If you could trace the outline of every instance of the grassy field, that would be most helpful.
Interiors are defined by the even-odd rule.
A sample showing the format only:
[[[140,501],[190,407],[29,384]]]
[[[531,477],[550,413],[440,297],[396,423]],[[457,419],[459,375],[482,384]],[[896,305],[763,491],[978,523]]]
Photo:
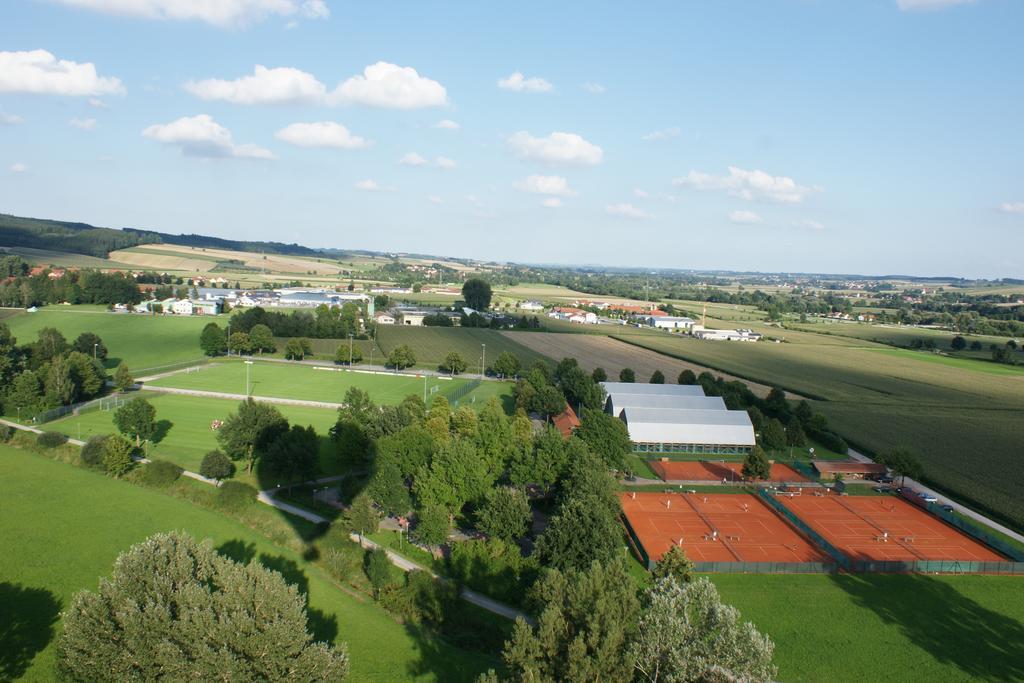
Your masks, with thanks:
[[[56,639],[60,629],[60,613],[79,589],[95,590],[100,576],[108,575],[118,553],[158,531],[184,530],[199,538],[211,538],[218,547],[246,546],[267,565],[285,568],[306,587],[316,637],[349,646],[352,681],[434,681],[469,680],[496,663],[487,658],[462,651],[403,626],[363,596],[340,590],[321,570],[304,561],[299,554],[273,544],[255,532],[216,513],[196,507],[184,501],[8,447],[0,445],[0,469],[6,485],[0,522],[0,536],[8,547],[18,550],[0,555],[0,624],[23,637],[17,648],[9,641],[0,642],[0,659],[10,677],[30,681],[55,680]]]
[[[77,268],[122,269],[130,267],[125,263],[79,254],[38,249],[27,247],[0,247],[0,254],[11,254],[20,256],[26,261],[34,265]]]
[[[1019,576],[844,575],[712,575],[725,601],[737,607],[744,617],[774,638],[779,681],[1007,681],[1024,679],[1024,594]]]
[[[158,433],[148,451],[150,457],[168,460],[190,471],[198,472],[203,456],[210,451],[218,448],[216,433],[210,426],[212,420],[225,418],[236,410],[239,402],[232,400],[145,392],[141,394],[157,409]],[[277,405],[278,410],[293,424],[312,425],[321,436],[322,445],[320,457],[322,473],[326,476],[338,473],[338,465],[327,438],[328,429],[337,421],[337,412],[331,409],[284,405]],[[115,433],[116,429],[113,423],[114,410],[95,410],[82,414],[47,423],[44,429],[62,432],[74,438],[87,439],[91,436]],[[235,477],[253,483],[242,471]]]
[[[1024,472],[1018,466],[1017,459],[1024,436],[1024,376],[980,373],[973,362],[970,368],[923,360],[915,354],[891,353],[892,348],[856,339],[784,330],[788,344],[743,344],[707,342],[667,335],[622,337],[646,348],[764,382],[775,382],[787,389],[816,399],[815,406],[846,439],[872,452],[882,452],[896,446],[908,446],[920,454],[925,466],[926,479],[959,499],[981,507],[1020,528],[1024,526]]]
[[[408,345],[414,351],[419,367],[436,368],[451,351],[459,353],[468,365],[467,372],[479,372],[482,345],[486,343],[486,360],[489,365],[501,352],[507,351],[516,356],[525,368],[537,360],[551,360],[495,330],[472,328],[457,328],[392,326],[381,325],[377,330],[377,342],[384,353],[389,353],[394,348],[403,344]]]
[[[869,349],[873,352],[920,362],[934,363],[950,367],[957,368],[972,372],[1004,376],[1024,376],[1024,366],[1014,366],[967,358],[953,357],[925,351],[916,351],[900,349]]]
[[[470,381],[458,377],[451,379],[434,376],[418,376],[413,372],[394,374],[379,374],[305,365],[256,361],[251,367],[250,381],[251,393],[258,396],[341,403],[347,390],[352,387],[364,389],[377,404],[396,405],[409,395],[420,395],[429,403],[434,395],[442,395],[450,398]],[[246,365],[236,360],[207,364],[194,372],[177,374],[148,383],[155,386],[246,394]],[[511,394],[511,383],[488,381],[461,399],[461,403],[483,404],[489,396]]]
[[[121,360],[125,361],[137,377],[142,369],[202,358],[203,354],[199,346],[199,333],[213,318],[205,316],[150,316],[120,313],[111,313],[93,308],[50,306],[33,313],[23,313],[3,319],[20,344],[33,342],[42,327],[52,327],[61,331],[70,343],[82,332],[93,332],[101,337],[110,352],[105,364],[109,368],[115,368]]]
[[[956,333],[949,331],[905,326],[814,320],[806,323],[788,322],[786,328],[826,335],[832,335],[881,343],[896,346],[908,347],[916,340],[930,340],[935,343],[937,349],[946,352],[951,352],[950,344]],[[1009,338],[987,335],[966,335],[967,342],[980,341],[984,348],[984,357],[990,357],[989,345],[993,343],[1000,345],[1004,345]],[[965,355],[969,352],[957,352],[961,355]]]

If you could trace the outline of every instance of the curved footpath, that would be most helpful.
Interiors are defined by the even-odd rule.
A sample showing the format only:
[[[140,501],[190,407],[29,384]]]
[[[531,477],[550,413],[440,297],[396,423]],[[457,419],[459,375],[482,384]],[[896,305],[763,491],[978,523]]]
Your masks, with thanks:
[[[497,615],[513,620],[521,617],[529,623],[533,623],[532,619],[525,613],[510,606],[467,588],[462,588],[460,597],[470,603]],[[257,498],[259,502],[314,523],[329,523],[327,519],[310,511],[276,499],[272,488],[258,492]],[[426,572],[436,579],[443,581],[450,580],[388,549],[384,549],[391,563],[406,572],[417,570]],[[350,539],[364,548],[371,550],[381,546],[373,541],[357,534],[350,534]],[[20,430],[41,434],[43,430],[0,418],[0,423]],[[219,486],[220,482],[183,469],[182,475],[213,486]],[[313,484],[328,483],[342,479],[345,475],[336,475],[306,482],[302,484]],[[67,442],[82,447],[86,442],[68,437]],[[136,462],[149,463],[147,458],[135,457]]]

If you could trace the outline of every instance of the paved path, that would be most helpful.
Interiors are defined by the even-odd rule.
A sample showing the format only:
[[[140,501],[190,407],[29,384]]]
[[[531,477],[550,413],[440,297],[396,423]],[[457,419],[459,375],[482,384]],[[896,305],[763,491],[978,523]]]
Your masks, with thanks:
[[[459,596],[468,602],[500,616],[513,620],[520,617],[529,623],[533,623],[528,615],[512,607],[464,587]],[[269,489],[258,492],[257,498],[259,502],[315,523],[329,523],[327,519],[315,513],[277,499],[273,495],[273,491]],[[388,549],[384,549],[389,559],[394,565],[407,572],[416,570],[425,571],[437,580],[446,581],[450,580]],[[350,534],[350,539],[365,548],[372,549],[379,547],[378,543],[357,534]],[[44,431],[37,428],[25,426],[9,420],[0,419],[0,423],[14,428],[39,434]],[[182,474],[193,479],[218,487],[220,482],[186,470]],[[303,484],[313,484],[328,483],[344,479],[344,474],[307,481]],[[68,438],[68,442],[80,446],[84,445],[83,441]],[[147,464],[150,460],[140,457],[135,460]]]

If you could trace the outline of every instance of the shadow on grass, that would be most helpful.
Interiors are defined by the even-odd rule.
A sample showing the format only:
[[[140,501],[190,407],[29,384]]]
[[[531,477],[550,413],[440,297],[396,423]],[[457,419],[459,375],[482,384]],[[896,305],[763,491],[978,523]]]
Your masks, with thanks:
[[[331,643],[338,637],[338,625],[336,617],[310,607],[308,598],[309,582],[307,575],[297,562],[284,556],[261,553],[257,556],[255,544],[237,539],[225,542],[216,548],[219,553],[239,563],[247,564],[255,560],[266,568],[279,573],[286,582],[294,586],[303,597],[307,614],[308,626],[314,640]]]
[[[61,603],[53,593],[46,589],[26,587],[19,584],[4,582],[0,584],[0,680],[15,680],[22,676],[35,656],[48,645],[55,635],[55,626],[59,619]]]
[[[151,441],[154,445],[160,443],[166,437],[173,426],[172,422],[165,419],[156,421],[155,429]]]
[[[1024,623],[991,610],[961,593],[950,583],[922,574],[898,575],[869,574],[855,575],[833,575],[833,581],[854,598],[858,604],[874,612],[887,623],[896,624],[911,641],[941,662],[956,667],[972,678],[991,681],[1024,680]],[[1006,584],[1006,590],[1021,590],[1011,581]]]

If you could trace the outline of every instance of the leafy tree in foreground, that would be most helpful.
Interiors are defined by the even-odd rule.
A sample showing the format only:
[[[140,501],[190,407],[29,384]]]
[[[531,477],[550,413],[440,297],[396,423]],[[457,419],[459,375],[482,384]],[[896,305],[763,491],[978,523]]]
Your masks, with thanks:
[[[64,618],[64,629],[58,648],[58,669],[63,678],[73,681],[123,680],[280,680],[337,681],[347,676],[348,664],[346,649],[313,642],[308,630],[304,597],[278,573],[253,562],[244,566],[217,554],[210,541],[199,543],[181,533],[157,534],[119,555],[110,578],[101,579],[97,592],[82,591],[74,596]]]
[[[448,511],[440,505],[429,504],[418,510],[416,518],[416,524],[411,533],[414,540],[424,545],[435,547],[446,542],[450,528],[450,517]]]
[[[343,523],[346,529],[352,533],[365,534],[374,533],[378,530],[381,517],[380,513],[375,506],[373,499],[365,491],[355,497],[343,516]]]
[[[652,573],[653,580],[669,578],[681,583],[690,583],[693,579],[694,565],[680,546],[674,545],[661,557]]]
[[[302,338],[291,338],[286,345],[284,351],[285,358],[289,360],[302,360],[307,356],[312,354],[312,349],[311,344],[308,339]]]
[[[134,385],[135,381],[126,363],[122,361],[118,366],[114,375],[114,384],[118,391],[123,393],[129,389]]]
[[[741,622],[738,610],[722,603],[714,584],[704,576],[689,583],[681,583],[669,578],[659,578],[644,594],[645,609],[639,619],[639,627],[626,659],[635,663],[636,671],[640,680],[674,683],[711,680],[770,681],[776,671],[772,663],[774,644],[749,622]]]
[[[528,532],[532,516],[529,502],[523,490],[504,486],[488,491],[484,504],[478,512],[478,527],[487,534],[511,542],[517,540]]]
[[[773,418],[766,423],[761,431],[761,442],[763,447],[767,450],[779,450],[786,448],[786,435],[785,430],[782,424],[778,419]]]
[[[770,462],[764,450],[759,446],[755,445],[745,457],[743,462],[742,473],[743,477],[752,480],[767,480],[770,476]]]
[[[492,289],[490,284],[486,281],[480,278],[471,278],[466,280],[462,288],[462,295],[468,307],[480,311],[486,311],[490,306],[492,295]]]
[[[216,356],[224,353],[227,349],[227,341],[225,332],[215,322],[209,322],[203,329],[200,336],[200,346],[206,356]]]
[[[116,410],[114,416],[114,424],[122,434],[134,437],[136,447],[140,446],[142,440],[151,438],[156,430],[156,410],[145,398],[137,397],[126,403]]]
[[[635,371],[630,368],[624,368],[620,370],[619,377],[619,381],[626,383],[634,383],[636,380]]]
[[[537,541],[535,553],[542,564],[563,570],[587,567],[594,561],[609,562],[617,556],[622,543],[622,529],[613,513],[605,506],[589,498],[571,497],[559,506],[558,511],[551,519],[549,525]]]
[[[251,473],[258,457],[279,435],[288,429],[288,422],[275,406],[255,401],[250,398],[240,403],[238,411],[227,418],[217,434],[217,439],[223,451],[234,460],[245,460],[247,464],[247,471]]]
[[[455,351],[448,353],[441,365],[441,369],[453,375],[455,375],[465,371],[467,366],[465,360]]]
[[[515,355],[506,351],[502,351],[497,357],[493,363],[492,368],[495,374],[501,377],[512,377],[516,376],[520,373],[521,367],[520,361]]]
[[[512,637],[505,645],[503,657],[514,681],[562,681],[579,682],[632,680],[633,663],[627,652],[628,641],[637,624],[638,603],[633,584],[620,559],[607,564],[594,563],[583,569],[566,571],[547,570],[531,589],[531,601],[540,608],[536,626],[532,627],[522,619],[517,619]]]
[[[620,469],[624,466],[625,458],[632,450],[632,444],[625,423],[620,419],[599,410],[584,409],[581,419],[581,424],[574,434],[584,441],[592,452],[600,457],[608,468]]]
[[[396,347],[388,354],[386,364],[390,367],[400,370],[413,366],[416,362],[415,354],[409,346],[404,344]]]
[[[389,583],[391,575],[391,564],[386,551],[381,547],[378,546],[367,553],[366,559],[365,570],[367,576],[373,588],[375,597],[379,597],[381,590]]]
[[[91,332],[83,332],[74,341],[71,348],[92,358],[103,360],[107,358],[108,350],[99,336]]]
[[[276,351],[276,346],[272,331],[267,325],[261,324],[255,324],[249,331],[249,340],[253,350],[261,353],[268,352],[272,353]]]
[[[345,344],[338,345],[335,356],[335,362],[339,364],[352,365],[362,362],[363,358],[362,352],[360,346]]]
[[[199,473],[203,476],[212,479],[221,480],[226,479],[232,476],[234,472],[234,466],[230,459],[222,452],[218,450],[214,450],[207,453],[202,460]]]

